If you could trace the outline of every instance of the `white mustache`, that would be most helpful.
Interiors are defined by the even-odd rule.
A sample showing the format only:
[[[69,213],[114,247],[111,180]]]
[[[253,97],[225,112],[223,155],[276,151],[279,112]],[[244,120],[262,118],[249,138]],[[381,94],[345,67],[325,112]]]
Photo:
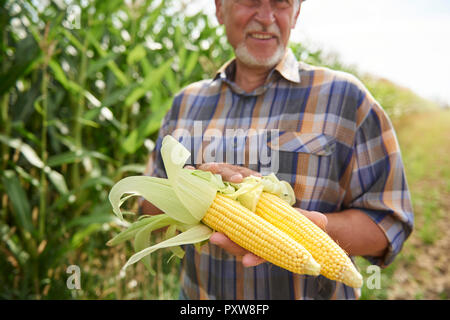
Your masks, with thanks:
[[[259,23],[255,21],[251,21],[246,27],[244,31],[244,33],[258,32],[267,32],[273,34],[278,37],[281,37],[281,32],[279,28],[276,24],[272,24],[268,27],[263,26]]]

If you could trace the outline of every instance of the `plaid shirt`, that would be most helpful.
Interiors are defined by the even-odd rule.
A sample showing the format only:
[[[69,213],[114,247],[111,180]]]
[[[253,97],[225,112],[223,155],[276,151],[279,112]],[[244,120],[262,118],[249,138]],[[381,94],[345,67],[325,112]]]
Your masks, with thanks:
[[[163,120],[155,150],[150,157],[146,174],[166,177],[160,153],[162,137],[168,134],[176,136],[191,152],[191,164],[215,161],[242,165],[263,173],[275,172],[278,178],[291,182],[297,198],[296,206],[303,209],[328,213],[355,207],[363,211],[382,229],[389,241],[389,249],[382,258],[367,257],[372,263],[385,266],[392,262],[413,229],[413,214],[399,147],[394,130],[386,114],[369,92],[354,76],[320,67],[314,67],[298,61],[289,49],[284,58],[271,72],[263,85],[250,93],[246,93],[234,83],[235,64],[232,60],[221,68],[213,79],[201,81],[188,86],[175,97],[172,107]],[[191,246],[185,246],[186,254],[181,266],[182,296],[189,299],[354,299],[359,297],[360,291],[321,276],[316,277],[294,274],[269,263],[264,263],[256,267],[244,268],[238,259],[213,244],[206,244],[199,253]]]

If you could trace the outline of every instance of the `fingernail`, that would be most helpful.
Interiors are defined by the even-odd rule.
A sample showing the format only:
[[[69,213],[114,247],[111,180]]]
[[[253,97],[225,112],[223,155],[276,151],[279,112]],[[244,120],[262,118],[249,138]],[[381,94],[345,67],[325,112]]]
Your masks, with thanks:
[[[240,174],[233,174],[235,175],[231,176],[229,180],[231,181],[229,182],[241,182],[243,178],[244,177]]]

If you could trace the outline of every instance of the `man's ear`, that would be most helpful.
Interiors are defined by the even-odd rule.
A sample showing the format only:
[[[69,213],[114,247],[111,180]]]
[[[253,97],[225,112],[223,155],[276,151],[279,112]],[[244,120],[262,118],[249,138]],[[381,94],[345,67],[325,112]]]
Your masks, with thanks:
[[[222,4],[222,0],[215,0],[216,12],[216,16],[218,20],[219,24],[223,24],[223,18],[222,9],[223,11]]]

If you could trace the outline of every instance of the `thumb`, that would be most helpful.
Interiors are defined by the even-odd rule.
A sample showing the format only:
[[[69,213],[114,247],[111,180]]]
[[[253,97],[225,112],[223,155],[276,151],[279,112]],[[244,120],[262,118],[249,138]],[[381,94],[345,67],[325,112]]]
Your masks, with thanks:
[[[298,208],[295,208],[315,224],[325,231],[326,231],[326,227],[328,223],[328,220],[325,214],[315,211],[309,211]]]

